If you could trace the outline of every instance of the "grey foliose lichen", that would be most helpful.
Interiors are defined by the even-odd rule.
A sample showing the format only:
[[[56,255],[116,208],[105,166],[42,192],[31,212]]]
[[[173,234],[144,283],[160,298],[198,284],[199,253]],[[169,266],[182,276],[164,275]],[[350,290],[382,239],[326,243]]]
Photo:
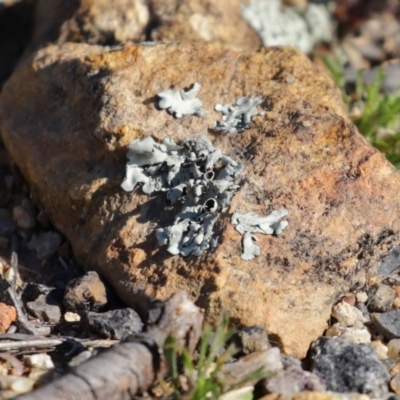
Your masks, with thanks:
[[[245,97],[241,97],[236,100],[235,105],[224,104],[224,105],[217,103],[214,108],[217,111],[223,113],[222,121],[216,121],[214,129],[226,133],[239,133],[249,128],[254,116],[261,116],[266,113],[263,111],[257,111],[256,107],[262,103],[263,99],[259,97],[252,99]]]
[[[191,254],[199,257],[205,250],[216,246],[217,242],[213,230],[214,225],[220,213],[226,210],[230,203],[232,196],[240,187],[234,182],[244,167],[215,148],[212,144],[204,135],[193,139],[187,139],[178,144],[170,139],[165,139],[160,143],[155,142],[151,137],[135,140],[130,143],[127,156],[129,160],[126,166],[126,176],[121,186],[126,191],[132,191],[138,184],[142,184],[143,191],[148,194],[161,191],[166,191],[168,200],[171,205],[181,202],[182,207],[171,226],[157,229],[156,236],[160,245],[167,245],[167,251],[172,254],[186,256]]]
[[[169,113],[174,115],[176,118],[180,118],[184,115],[192,115],[201,116],[205,113],[202,109],[203,104],[201,100],[197,98],[197,96],[201,88],[200,84],[195,82],[190,89],[186,90],[180,90],[180,91],[169,89],[160,92],[156,95],[160,97],[159,106],[162,109],[166,109]]]
[[[242,246],[243,244],[243,252],[241,256],[242,260],[250,260],[259,256],[261,252],[260,248],[256,244],[257,238],[252,233],[273,234],[279,235],[288,226],[288,222],[280,219],[288,215],[288,211],[284,208],[274,211],[269,215],[265,217],[261,217],[253,213],[248,213],[244,214],[236,213],[232,214],[231,222],[235,227],[236,230],[243,235]]]
[[[257,31],[264,45],[269,46],[289,45],[295,47],[306,54],[310,53],[317,42],[330,42],[332,38],[332,27],[330,13],[327,5],[319,1],[310,1],[306,7],[284,7],[281,0],[249,0],[247,5],[242,7],[242,14],[244,19],[249,23],[251,27]]]

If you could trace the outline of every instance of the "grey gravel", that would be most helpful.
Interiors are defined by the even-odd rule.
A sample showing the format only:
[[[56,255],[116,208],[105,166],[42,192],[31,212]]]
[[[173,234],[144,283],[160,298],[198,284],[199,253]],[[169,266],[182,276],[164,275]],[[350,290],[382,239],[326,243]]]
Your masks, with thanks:
[[[388,340],[394,339],[396,338],[400,338],[400,310],[395,309],[384,313],[376,313],[372,315],[372,321],[376,329]]]
[[[130,336],[141,332],[144,325],[139,316],[133,309],[127,308],[123,309],[114,310],[102,313],[90,312],[85,312],[82,317],[81,324],[83,328],[99,334],[103,337],[112,339],[123,340],[127,339]]]
[[[400,268],[400,246],[397,246],[385,257],[382,260],[377,272],[379,276],[388,276]]]
[[[35,301],[25,303],[28,310],[34,317],[38,318],[43,321],[46,322],[56,323],[60,321],[61,317],[61,308],[54,298],[50,295],[41,294]]]
[[[324,381],[328,390],[341,393],[350,392],[355,392],[369,394],[371,397],[382,398],[388,393],[388,384],[390,376],[384,364],[379,360],[373,347],[366,344],[355,344],[344,338],[334,338],[322,337],[315,342],[312,347],[311,356],[312,366],[311,371],[321,377]]]
[[[232,339],[237,348],[244,354],[249,354],[253,352],[262,351],[266,350],[271,347],[269,340],[267,331],[263,327],[259,326],[252,326],[250,327],[245,327],[238,330]]]

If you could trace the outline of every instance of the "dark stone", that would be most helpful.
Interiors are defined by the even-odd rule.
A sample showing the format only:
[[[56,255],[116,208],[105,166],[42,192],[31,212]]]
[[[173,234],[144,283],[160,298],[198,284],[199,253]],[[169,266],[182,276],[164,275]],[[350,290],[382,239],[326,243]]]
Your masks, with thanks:
[[[114,310],[103,313],[89,312],[84,313],[81,320],[81,326],[86,330],[98,333],[103,337],[112,339],[123,340],[127,339],[130,336],[141,332],[143,328],[143,324],[138,314],[132,308],[126,308],[124,309]]]
[[[254,352],[266,350],[271,347],[269,340],[267,331],[263,327],[259,326],[253,326],[249,327],[245,327],[241,328],[236,332],[232,338],[232,341],[235,345],[239,352],[246,355]]]
[[[397,338],[400,338],[400,310],[396,309],[383,313],[377,313],[372,315],[372,321],[374,325],[379,332],[384,335],[385,339],[389,340]]]
[[[293,366],[289,366],[286,370],[280,371],[270,378],[266,378],[263,383],[265,390],[269,393],[291,394],[306,391],[315,391],[322,392],[326,390],[326,388],[321,378],[315,374],[303,370],[299,367]]]
[[[4,209],[0,209],[0,236],[5,236],[5,237],[9,236],[15,231],[16,227],[16,225],[12,218],[11,214],[8,210]]]
[[[34,301],[41,295],[47,295],[54,290],[54,288],[43,284],[41,284],[29,282],[25,286],[22,293],[22,300],[25,302],[29,302]]]
[[[35,301],[26,303],[27,310],[35,317],[45,322],[49,322],[56,323],[60,321],[61,317],[61,309],[60,305],[50,294],[46,295],[41,293]]]
[[[395,292],[390,286],[383,284],[377,284],[372,286],[369,292],[369,302],[368,306],[371,311],[387,311],[392,308],[393,303],[395,296]]]
[[[86,311],[99,311],[103,306],[107,304],[107,297],[106,288],[96,271],[89,271],[83,276],[72,280],[66,287],[64,295],[63,303],[67,311],[75,312]]]
[[[34,236],[28,244],[28,248],[31,250],[35,250],[37,254],[38,260],[45,260],[51,258],[57,251],[61,243],[61,236],[57,232],[50,231],[42,233],[38,236]]]
[[[355,392],[369,394],[371,397],[382,398],[387,394],[390,375],[383,363],[378,360],[375,350],[372,346],[364,344],[355,344],[344,338],[334,338],[322,337],[313,344],[311,352],[312,372],[321,377],[325,383],[328,390],[341,393],[350,392]]]

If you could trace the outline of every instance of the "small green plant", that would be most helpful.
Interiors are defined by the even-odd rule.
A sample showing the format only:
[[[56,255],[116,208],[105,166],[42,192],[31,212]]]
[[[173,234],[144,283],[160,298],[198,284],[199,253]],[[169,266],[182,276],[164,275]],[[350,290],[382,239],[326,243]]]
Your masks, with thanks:
[[[235,331],[228,328],[228,321],[226,317],[222,316],[214,330],[210,325],[205,325],[196,356],[192,356],[187,349],[179,350],[176,342],[173,337],[169,337],[164,346],[164,353],[169,369],[169,390],[172,399],[201,400],[208,399],[215,400],[219,399],[222,394],[243,386],[250,381],[259,380],[270,375],[261,369],[253,371],[249,371],[245,378],[238,381],[234,380],[230,382],[229,376],[223,372],[223,365],[232,358],[237,351],[233,344],[227,344]],[[164,382],[165,387],[168,382]],[[252,395],[250,395],[249,399],[252,399]]]
[[[358,74],[355,85],[352,87],[346,84],[344,70],[340,62],[334,56],[323,57],[319,56],[328,68],[334,81],[341,89],[344,102],[347,106],[350,117],[353,121],[359,130],[371,144],[385,154],[388,159],[398,168],[400,168],[400,93],[385,93],[382,89],[385,76],[383,70],[379,70],[373,82],[369,85],[363,81],[361,73]]]

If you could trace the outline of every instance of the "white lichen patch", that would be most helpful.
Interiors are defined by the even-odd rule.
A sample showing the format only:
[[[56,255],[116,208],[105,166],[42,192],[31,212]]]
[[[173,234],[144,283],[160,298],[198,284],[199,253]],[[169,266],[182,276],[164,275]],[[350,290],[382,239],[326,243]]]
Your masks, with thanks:
[[[255,242],[257,240],[253,233],[272,234],[279,235],[288,226],[288,222],[280,219],[288,215],[288,211],[283,208],[274,211],[269,215],[265,217],[261,217],[253,213],[248,213],[244,214],[236,213],[232,214],[231,222],[239,233],[243,235],[242,245],[243,247],[243,251],[241,257],[244,260],[250,260],[260,255],[261,251]]]
[[[204,135],[193,139],[188,139],[178,144],[170,139],[164,139],[162,143],[157,143],[150,137],[139,140],[135,140],[130,143],[127,156],[129,160],[126,166],[126,176],[121,186],[126,191],[132,191],[139,183],[146,194],[163,191],[167,193],[167,199],[170,205],[180,203],[182,207],[171,226],[157,229],[156,236],[160,245],[166,245],[168,252],[175,255],[179,254],[183,256],[194,255],[199,256],[205,250],[216,246],[217,242],[213,229],[219,214],[229,206],[232,196],[240,187],[234,182],[243,169],[242,166],[213,146],[211,142]]]
[[[205,113],[202,109],[203,104],[201,100],[197,98],[197,96],[201,88],[200,83],[194,83],[190,89],[186,90],[180,90],[180,91],[169,89],[160,92],[156,95],[161,98],[158,105],[162,109],[166,109],[169,113],[173,115],[177,118],[180,118],[184,115],[192,115],[201,116]]]
[[[263,111],[257,111],[256,107],[262,103],[263,99],[259,97],[252,99],[245,97],[241,97],[236,100],[235,105],[224,104],[224,105],[218,103],[214,106],[215,110],[223,114],[222,121],[216,121],[214,129],[226,133],[239,133],[249,128],[253,117],[257,116],[261,116],[266,113]]]
[[[305,53],[310,53],[317,42],[330,42],[332,38],[332,27],[330,13],[326,4],[321,4],[309,3],[305,8],[297,7],[284,7],[281,0],[249,0],[247,5],[242,7],[242,15],[252,28],[257,31],[262,41],[265,46],[276,46],[289,45],[295,47]]]

